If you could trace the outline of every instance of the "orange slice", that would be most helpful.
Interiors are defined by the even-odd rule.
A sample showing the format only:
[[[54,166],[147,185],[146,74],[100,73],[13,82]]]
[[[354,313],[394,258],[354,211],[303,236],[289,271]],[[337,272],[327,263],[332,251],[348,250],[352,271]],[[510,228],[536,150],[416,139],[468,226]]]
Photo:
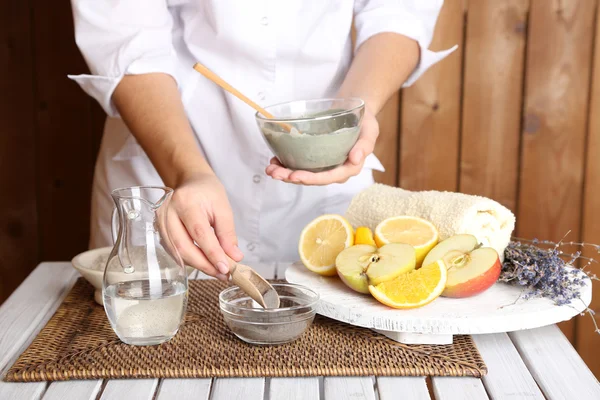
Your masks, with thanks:
[[[373,237],[373,234],[371,230],[367,227],[358,227],[356,230],[355,238],[354,243],[356,245],[364,244],[374,246],[376,246],[376,243]]]
[[[310,270],[318,274],[326,276],[330,276],[337,275],[335,261],[339,253],[346,248],[352,246],[354,242],[354,232],[350,223],[343,216],[332,214],[327,214],[319,217],[308,224],[303,230],[300,237],[298,251],[303,264]]]
[[[415,249],[416,253],[416,262],[417,268],[420,267],[426,255],[439,241],[439,233],[436,227],[430,222],[421,218],[410,216],[399,216],[389,218],[383,221],[376,227],[375,234],[375,240],[378,247],[382,246],[389,243],[403,243],[412,245]]]
[[[369,286],[370,293],[380,302],[390,307],[401,309],[407,309],[420,307],[428,304],[441,295],[445,287],[447,279],[447,269],[445,264],[441,259],[432,264],[399,276],[393,280],[384,282],[374,286]]]

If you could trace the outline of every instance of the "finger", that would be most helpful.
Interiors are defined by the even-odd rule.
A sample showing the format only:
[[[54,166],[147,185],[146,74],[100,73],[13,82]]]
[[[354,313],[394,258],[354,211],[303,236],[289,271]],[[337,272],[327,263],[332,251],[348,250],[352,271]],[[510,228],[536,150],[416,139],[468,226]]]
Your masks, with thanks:
[[[183,223],[189,234],[211,264],[216,267],[219,272],[223,274],[229,273],[229,263],[224,251],[219,242],[212,227],[209,223],[207,215],[200,211],[194,210],[189,210],[181,215]]]
[[[266,167],[265,172],[267,175],[271,175],[274,170],[278,168],[278,166],[274,164],[270,164],[270,165]]]
[[[366,138],[360,138],[350,152],[348,157],[350,162],[355,165],[358,165],[363,163],[367,155],[371,154],[374,150],[375,145],[375,141],[371,141],[370,139]]]
[[[278,159],[279,158],[274,157],[270,159],[270,163],[267,167],[265,171],[268,174],[266,175],[271,175],[273,171],[277,169],[279,167],[283,167],[283,166]]]
[[[283,167],[275,165],[273,169],[266,174],[270,175],[273,179],[282,180],[290,179],[289,178],[293,171]]]
[[[194,243],[182,222],[176,214],[173,218],[169,218],[168,224],[169,234],[172,239],[173,245],[181,256],[186,265],[189,265],[201,271],[210,276],[218,276],[220,273],[208,260],[201,251]]]
[[[348,162],[347,161],[344,165],[328,171],[316,173],[305,171],[294,171],[289,178],[291,182],[307,185],[314,185],[319,186],[334,183],[342,183],[348,180],[349,178],[358,174],[362,168],[362,164],[358,166]]]
[[[294,183],[289,180],[290,175],[293,171],[287,168],[281,163],[277,157],[273,157],[270,161],[270,165],[266,168],[266,173],[274,179],[283,181],[289,183]]]
[[[285,168],[281,163],[276,157],[272,157],[274,158],[271,158],[269,163],[271,163],[267,167],[265,171],[267,174],[268,175],[272,176],[272,172],[278,169],[279,168]]]
[[[374,151],[376,142],[379,134],[377,126],[365,125],[362,130],[358,140],[350,152],[348,157],[351,163],[358,165],[363,163],[365,158]]]
[[[219,210],[215,210],[215,217],[213,225],[214,227],[214,231],[221,246],[228,256],[237,262],[241,261],[243,257],[243,254],[238,246],[238,241],[235,229],[233,214],[229,205],[223,205]]]

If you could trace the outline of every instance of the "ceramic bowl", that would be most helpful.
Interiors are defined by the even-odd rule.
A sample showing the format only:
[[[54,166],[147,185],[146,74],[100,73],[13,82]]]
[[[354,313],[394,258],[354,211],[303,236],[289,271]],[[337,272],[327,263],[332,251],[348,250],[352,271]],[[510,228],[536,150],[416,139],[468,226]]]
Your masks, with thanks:
[[[94,298],[98,304],[103,305],[102,287],[104,271],[109,256],[112,249],[112,246],[89,250],[79,254],[72,259],[71,262],[73,266],[89,283],[95,287]],[[186,269],[188,276],[196,269],[187,265]]]
[[[314,172],[319,172],[332,169],[342,164],[346,161],[350,151],[357,141],[359,136],[365,105],[363,100],[356,98],[338,99],[332,98],[294,101],[270,106],[264,109],[276,118],[270,119],[257,112],[255,116],[258,126],[269,147],[282,164],[287,168],[294,170],[304,170]]]
[[[247,343],[259,345],[276,345],[290,342],[299,338],[311,325],[314,319],[319,298],[319,294],[305,286],[295,284],[283,283],[272,285],[279,295],[281,307],[276,309],[264,309],[252,299],[237,286],[233,286],[223,290],[219,296],[220,310],[227,325],[236,336]]]

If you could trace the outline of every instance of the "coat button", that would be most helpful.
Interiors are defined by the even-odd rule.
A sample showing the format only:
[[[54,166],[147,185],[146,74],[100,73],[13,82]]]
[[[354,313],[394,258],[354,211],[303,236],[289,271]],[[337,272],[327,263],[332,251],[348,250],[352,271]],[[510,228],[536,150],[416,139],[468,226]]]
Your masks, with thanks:
[[[253,178],[253,182],[257,184],[261,182],[261,176],[259,175],[254,175]]]
[[[266,96],[264,92],[263,93],[262,91],[258,93],[258,98],[261,100],[265,100]]]
[[[256,249],[256,244],[252,242],[251,242],[247,244],[247,249],[252,252]]]
[[[267,26],[269,23],[269,21],[267,17],[262,17],[264,18],[261,18],[260,22],[263,26]]]

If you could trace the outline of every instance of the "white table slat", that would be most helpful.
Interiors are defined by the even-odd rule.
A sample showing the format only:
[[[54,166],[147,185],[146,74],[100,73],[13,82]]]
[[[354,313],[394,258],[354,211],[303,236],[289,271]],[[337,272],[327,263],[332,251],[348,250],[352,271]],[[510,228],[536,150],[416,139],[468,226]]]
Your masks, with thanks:
[[[102,380],[83,380],[79,381],[70,381],[52,382],[44,395],[43,400],[67,400],[71,399],[76,400],[95,400],[97,397],[102,387]]]
[[[600,399],[600,384],[564,335],[556,325],[552,325],[533,330],[517,331],[509,334],[527,367],[546,396],[551,399],[575,399],[579,400]]]
[[[6,383],[2,382],[3,384],[0,390],[0,399],[15,400],[36,399],[40,399],[45,391],[47,386],[47,382],[21,383]]]
[[[436,400],[477,400],[488,399],[488,396],[480,379],[471,377],[433,377],[432,380],[433,387]]]
[[[275,400],[279,399],[294,400],[310,400],[319,399],[319,381],[317,377],[312,378],[273,378],[270,380],[269,391],[269,399]]]
[[[196,275],[191,279],[195,279],[200,280],[209,279],[214,279],[214,277],[212,277],[200,271],[197,271]]]
[[[118,379],[108,381],[102,393],[101,400],[118,400],[122,399],[133,400],[152,400],[158,385],[158,379]]]
[[[375,400],[374,380],[370,377],[324,377],[324,394],[325,400],[341,400],[345,399],[358,400]]]
[[[473,335],[473,339],[488,368],[488,374],[482,378],[485,387],[490,396],[494,399],[544,399],[543,395],[507,334],[503,333],[499,334]]]
[[[279,279],[285,279],[285,270],[293,263],[285,263],[281,262],[276,264],[275,269],[276,278]]]
[[[4,372],[27,346],[50,318],[68,292],[78,275],[69,263],[43,263],[34,270],[19,287],[3,304],[0,308],[0,371]],[[0,380],[0,399],[39,399],[47,387],[47,382],[23,383],[8,383]]]
[[[188,274],[188,280],[193,280],[197,279],[199,272],[198,270],[194,270],[189,276]]]
[[[0,370],[4,369],[11,360],[17,357],[20,350],[33,339],[33,335],[37,333],[50,318],[75,281],[78,274],[68,263],[44,263],[34,270],[18,288],[4,303],[0,308]]]
[[[208,400],[210,396],[211,386],[212,379],[163,379],[158,390],[156,400]]]
[[[214,379],[211,400],[264,400],[265,378],[221,378],[219,379]]]
[[[430,400],[430,396],[428,390],[425,377],[379,377],[377,380],[377,390],[380,400],[395,400],[401,398],[415,400]]]

